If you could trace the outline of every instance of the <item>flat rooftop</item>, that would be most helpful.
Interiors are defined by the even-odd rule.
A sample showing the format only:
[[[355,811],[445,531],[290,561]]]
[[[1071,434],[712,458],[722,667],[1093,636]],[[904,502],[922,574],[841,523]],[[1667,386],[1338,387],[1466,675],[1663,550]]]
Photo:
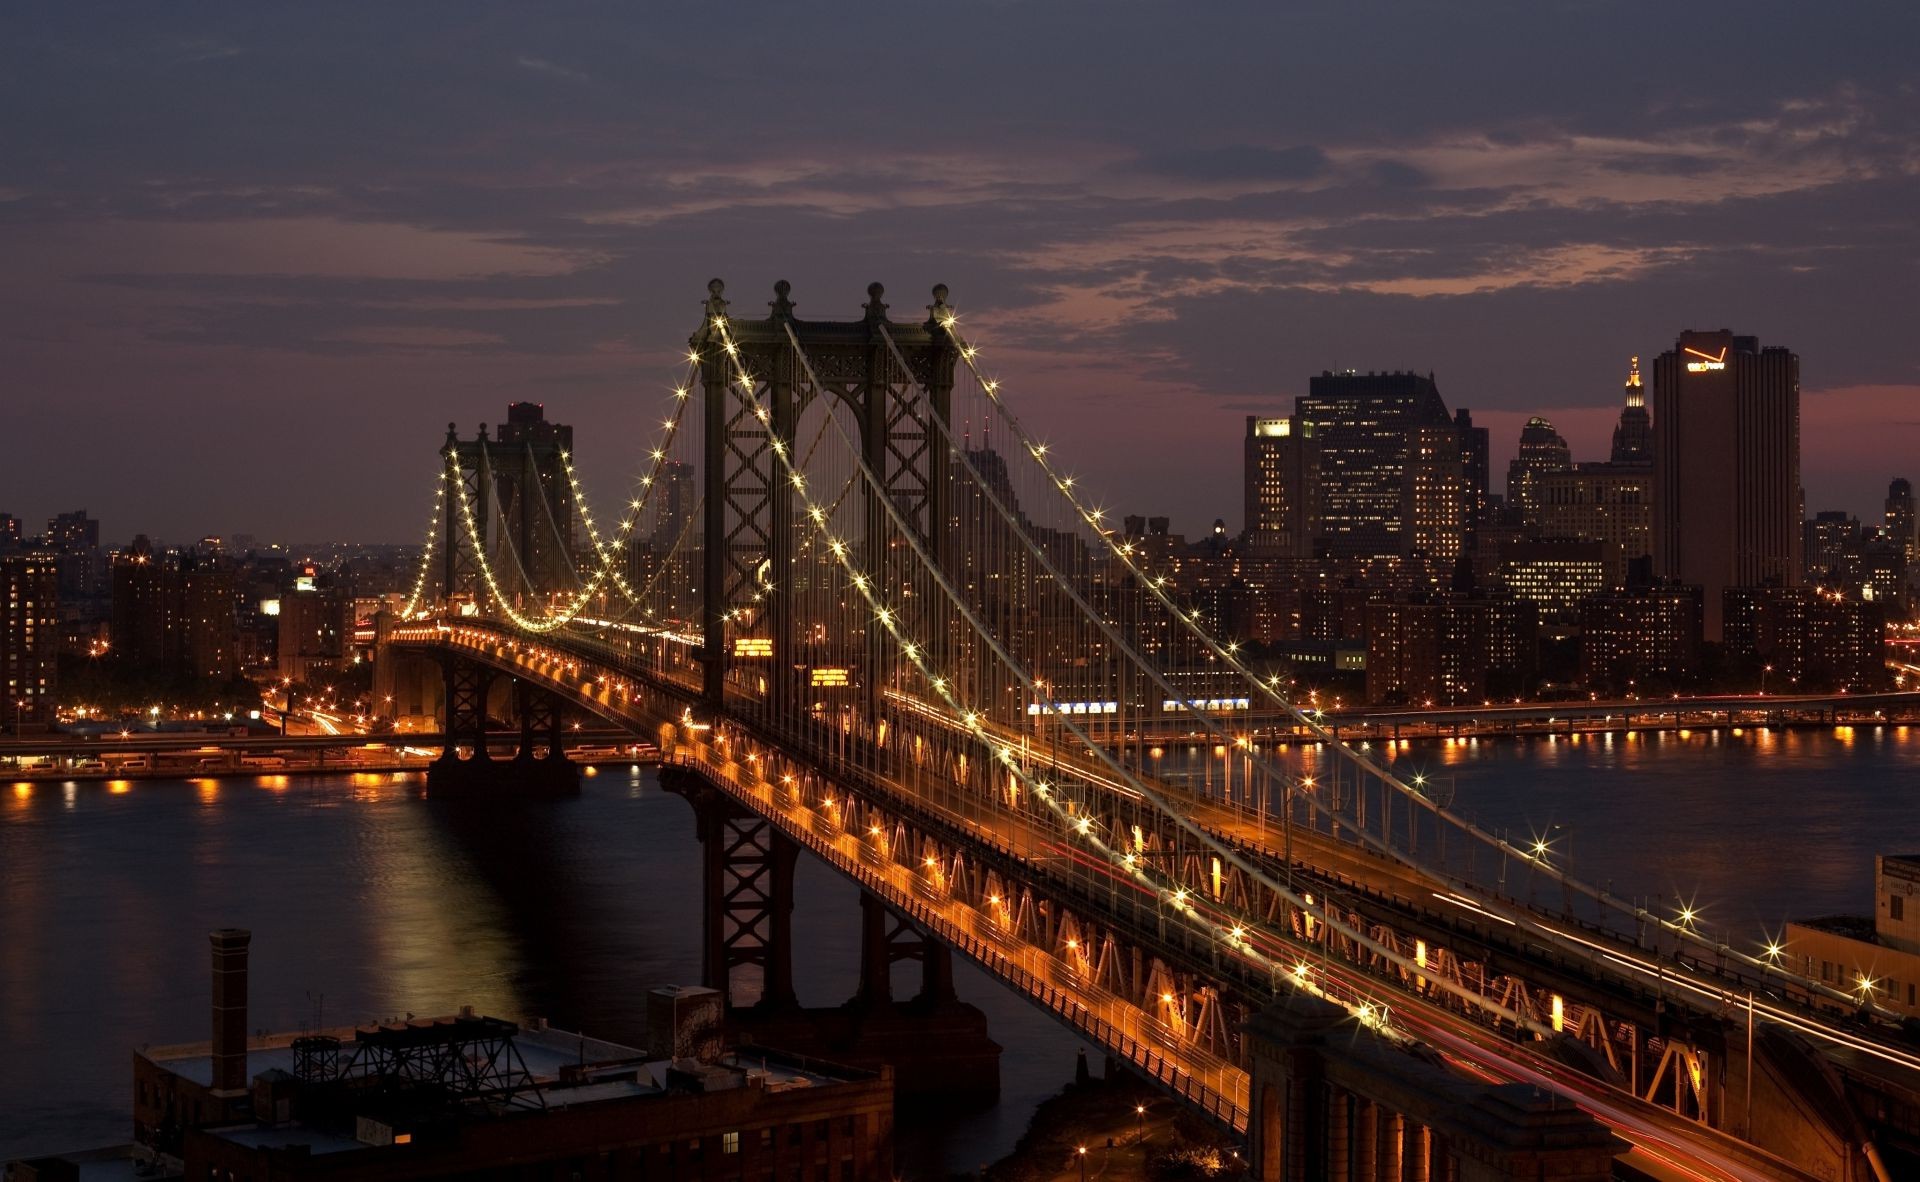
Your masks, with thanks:
[[[248,1040],[246,1077],[250,1080],[272,1070],[294,1075],[297,1039],[316,1034],[339,1039],[341,1064],[351,1060],[360,1041],[391,1046],[428,1045],[442,1038],[506,1036],[511,1030],[512,1045],[539,1095],[515,1095],[513,1107],[557,1109],[664,1094],[673,1089],[713,1092],[755,1086],[774,1093],[873,1078],[873,1073],[752,1046],[731,1049],[708,1061],[654,1059],[640,1048],[545,1026],[517,1029],[496,1019],[465,1017],[421,1019],[375,1027],[339,1027],[321,1031],[272,1033]],[[347,1135],[316,1130],[296,1123],[276,1128],[249,1124],[211,1130],[216,1136],[254,1147],[306,1146],[314,1155],[360,1148],[363,1143]],[[199,1043],[146,1048],[140,1054],[160,1068],[201,1086],[212,1086],[211,1045]]]

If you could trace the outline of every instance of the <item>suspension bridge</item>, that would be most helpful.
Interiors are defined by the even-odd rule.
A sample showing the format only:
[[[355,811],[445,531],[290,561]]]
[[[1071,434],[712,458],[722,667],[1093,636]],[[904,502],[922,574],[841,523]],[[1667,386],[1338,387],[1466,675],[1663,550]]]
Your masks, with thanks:
[[[1781,945],[1713,932],[1690,907],[1664,911],[1578,880],[1550,839],[1517,842],[1479,827],[1285,699],[1279,679],[1254,670],[1018,415],[939,285],[924,313],[895,318],[874,283],[858,320],[803,319],[783,280],[763,314],[738,315],[715,279],[625,505],[596,518],[566,449],[445,436],[418,574],[403,613],[378,625],[379,660],[437,664],[446,745],[428,790],[470,794],[572,785],[558,737],[563,715],[588,713],[658,744],[665,781],[703,810],[708,984],[731,990],[737,970],[758,976],[763,1007],[791,1001],[791,859],[803,848],[860,885],[876,916],[890,911],[938,951],[970,960],[1246,1141],[1260,1179],[1670,1176],[1674,1178],[1880,1178],[1920,1128],[1920,1050],[1885,1000],[1887,982],[1822,980]],[[519,717],[524,748],[513,762],[488,758],[490,718]],[[1205,752],[1205,776],[1165,774],[1173,745]],[[1246,722],[1284,718],[1294,742],[1267,743]]]

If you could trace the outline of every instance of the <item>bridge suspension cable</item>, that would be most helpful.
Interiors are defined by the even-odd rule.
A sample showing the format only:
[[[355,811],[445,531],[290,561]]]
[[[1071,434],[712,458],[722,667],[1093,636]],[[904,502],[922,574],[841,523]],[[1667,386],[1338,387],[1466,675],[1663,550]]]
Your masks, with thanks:
[[[1852,1006],[1862,999],[1809,976],[1788,971],[1774,958],[1762,958],[1704,936],[1687,918],[1676,921],[1629,903],[1572,876],[1549,861],[1543,849],[1525,850],[1457,815],[1344,740],[1281,693],[1276,679],[1262,679],[1240,658],[1238,645],[1225,644],[1201,625],[1197,612],[1182,609],[1167,589],[1167,579],[1153,575],[1140,563],[1138,548],[1106,523],[1104,510],[1087,505],[1076,490],[1074,477],[1060,474],[1049,458],[1049,448],[1031,435],[1001,396],[1000,383],[981,372],[979,350],[960,333],[957,316],[949,313],[937,322],[951,337],[968,372],[1051,488],[1068,507],[1076,524],[1090,531],[1104,550],[1188,633],[1216,660],[1234,673],[1251,694],[1269,701],[1336,754],[1414,807],[1425,810],[1437,824],[1450,826],[1474,842],[1632,922],[1649,922],[1708,956],[1733,959],[1760,971],[1763,980],[1785,981]],[[1565,934],[1541,927],[1531,914],[1469,879],[1434,867],[1408,850],[1395,848],[1391,840],[1364,827],[1350,828],[1370,849],[1474,894],[1478,903],[1565,946]],[[1300,795],[1310,809],[1330,820],[1339,820],[1317,794]],[[1228,743],[1235,741],[1203,711],[1192,713],[1212,734]],[[1257,751],[1251,756],[1275,776],[1285,776]],[[1029,531],[1014,517],[1008,519],[1032,547]],[[1153,674],[1153,664],[1133,654],[1143,670]],[[1125,645],[1123,637],[1109,629],[1113,643]]]
[[[888,604],[872,575],[855,564],[851,546],[827,530],[830,513],[810,497],[805,476],[777,439],[771,445],[804,509],[812,532],[823,537],[880,626],[888,632],[928,685],[1007,772],[1058,818],[1064,829],[1109,860],[1110,872],[1149,885],[1174,910],[1243,957],[1266,968],[1272,979],[1328,997],[1320,986],[1257,949],[1247,936],[1247,926],[1259,922],[1254,916],[1234,925],[1211,919],[1187,901],[1188,893],[1148,861],[1117,846],[1096,829],[1089,814],[1024,765],[1008,738],[994,736],[984,721],[988,712],[968,707],[952,680],[931,666],[927,645],[906,632],[905,613]],[[1201,845],[1301,909],[1311,911],[1312,903],[1244,857],[1237,849],[1212,837],[1181,808],[1120,763],[1067,715],[1063,722],[1134,795],[1150,802],[1164,818]],[[1001,643],[886,496],[876,496],[900,539],[913,550],[920,566],[1003,665],[1035,698],[1050,702],[1054,699]],[[771,414],[761,402],[724,316],[712,321],[742,394],[756,420],[770,424]],[[1361,928],[1330,916],[1324,921],[1348,939],[1411,974],[1420,966]],[[1444,981],[1441,986],[1521,1027],[1545,1030],[1529,1017]],[[855,457],[857,474],[875,490],[884,485],[835,418],[848,453]],[[1363,1000],[1347,1004],[1356,1016],[1383,1030],[1388,1029],[1385,1008]],[[790,325],[785,333],[802,370],[815,389],[825,389]],[[994,493],[962,454],[962,462],[991,500]],[[904,413],[924,429],[924,420],[909,407]]]
[[[480,572],[497,609],[519,628],[535,633],[552,632],[576,618],[616,573],[622,550],[612,540],[595,545],[595,564],[589,577],[567,601],[545,615],[531,615],[515,608],[487,554],[482,531],[464,480],[455,481],[458,511]],[[623,540],[632,530],[651,499],[688,405],[690,392],[686,382],[676,387],[673,412],[663,425],[665,433],[650,452],[651,468],[641,477],[642,495],[631,502],[614,530],[614,537]],[[481,440],[481,454],[484,460],[486,444]],[[689,359],[690,374],[697,361]]]
[[[430,512],[428,525],[416,574],[407,600],[399,613],[402,619],[412,619],[420,607],[431,571],[432,560],[437,550],[447,479],[447,466],[443,463],[437,478],[433,506]]]

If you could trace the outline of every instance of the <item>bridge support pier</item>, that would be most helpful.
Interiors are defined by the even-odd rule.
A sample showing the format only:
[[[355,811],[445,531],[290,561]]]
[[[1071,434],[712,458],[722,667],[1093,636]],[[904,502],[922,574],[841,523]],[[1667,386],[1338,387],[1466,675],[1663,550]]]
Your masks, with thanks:
[[[951,951],[922,932],[873,895],[861,892],[861,980],[859,993],[845,1004],[829,1008],[804,1008],[798,1003],[792,967],[793,876],[799,847],[765,819],[746,810],[694,771],[669,765],[661,769],[661,786],[690,802],[704,849],[702,981],[727,997],[729,1030],[744,1040],[863,1067],[891,1066],[900,1099],[985,1100],[998,1095],[1000,1046],[991,1039],[983,1012],[955,997]],[[759,1002],[743,1006],[733,1000],[733,969],[743,964],[761,967],[764,986]],[[921,962],[921,990],[904,1002],[892,998],[891,966],[907,958]]]
[[[759,969],[762,987],[753,1008],[762,1012],[789,1012],[799,1010],[793,978],[792,941],[793,876],[799,848],[764,819],[746,811],[694,775],[662,775],[663,786],[686,799],[695,811],[696,831],[703,848],[702,984],[720,991],[729,1012],[739,1008],[733,970],[747,965]]]
[[[1248,1130],[1257,1182],[1303,1182],[1324,1177],[1392,1178],[1408,1182],[1470,1182],[1551,1178],[1561,1182],[1605,1182],[1613,1176],[1613,1158],[1627,1146],[1596,1120],[1550,1094],[1525,1085],[1487,1085],[1410,1056],[1360,1028],[1340,1009],[1301,993],[1279,1001],[1249,1024],[1254,1127]]]
[[[862,892],[860,898],[862,916],[861,975],[856,1003],[867,1008],[892,1004],[892,965],[903,960],[918,960],[923,968],[921,990],[913,1000],[917,1005],[936,1006],[958,1002],[953,987],[951,950],[931,940],[869,892]]]
[[[573,795],[579,791],[579,771],[565,756],[562,744],[560,703],[538,687],[514,680],[514,698],[521,722],[521,742],[512,760],[494,760],[488,750],[488,705],[497,672],[482,663],[448,655],[440,658],[444,680],[443,753],[428,766],[427,791],[434,798]],[[536,757],[535,745],[545,731],[546,756]]]

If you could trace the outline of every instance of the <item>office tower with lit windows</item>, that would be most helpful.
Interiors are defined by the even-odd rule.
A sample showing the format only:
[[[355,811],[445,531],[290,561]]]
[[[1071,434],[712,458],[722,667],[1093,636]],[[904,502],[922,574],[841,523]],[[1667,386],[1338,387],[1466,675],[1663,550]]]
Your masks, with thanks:
[[[1490,433],[1488,428],[1474,426],[1469,409],[1461,408],[1455,411],[1454,421],[1459,437],[1462,471],[1468,499],[1465,516],[1469,534],[1476,531],[1488,515],[1490,508]]]
[[[1407,458],[1403,475],[1401,512],[1404,552],[1451,564],[1459,557],[1470,529],[1471,492],[1464,474],[1459,432],[1455,426],[1420,426],[1408,430]]]
[[[1245,543],[1251,554],[1282,557],[1311,557],[1320,526],[1318,506],[1320,471],[1320,458],[1313,425],[1298,415],[1282,418],[1248,417],[1244,451]]]
[[[1434,503],[1429,498],[1408,494],[1408,465],[1417,428],[1441,428],[1453,434],[1453,471],[1460,471],[1460,439],[1431,374],[1325,372],[1310,379],[1309,393],[1297,399],[1295,418],[1311,427],[1320,458],[1320,532],[1329,555],[1338,559],[1409,555],[1430,532],[1407,520],[1408,507]],[[1447,515],[1457,523],[1461,510],[1453,509]]]
[[[1785,347],[1761,347],[1757,338],[1724,331],[1686,331],[1654,363],[1655,572],[1663,578],[1703,588],[1705,640],[1721,641],[1723,592],[1729,587],[1798,586],[1802,577],[1798,356]]]
[[[1895,478],[1890,484],[1884,508],[1885,530],[1890,540],[1901,548],[1910,567],[1916,559],[1917,527],[1914,495],[1911,482],[1905,478]]]
[[[526,582],[509,590],[524,603],[576,590],[576,504],[566,466],[573,447],[572,426],[546,421],[543,405],[524,401],[509,405],[507,421],[497,425],[490,456],[502,525],[498,548],[505,569],[525,571]]]
[[[1516,520],[1530,524],[1537,502],[1536,487],[1545,474],[1572,469],[1570,449],[1566,441],[1545,418],[1534,416],[1522,427],[1517,453],[1508,465],[1505,494],[1508,512]]]
[[[9,730],[44,727],[53,720],[57,686],[57,659],[60,642],[57,562],[49,556],[33,554],[0,555],[0,673],[4,673],[4,716],[0,718]]]
[[[1628,568],[1635,560],[1651,554],[1653,508],[1651,426],[1635,357],[1625,386],[1626,402],[1613,435],[1611,458],[1604,462],[1576,463],[1570,467],[1542,472],[1530,478],[1532,509],[1525,523],[1534,535],[1544,539],[1573,539],[1603,543],[1606,586],[1619,588],[1624,582]]]

